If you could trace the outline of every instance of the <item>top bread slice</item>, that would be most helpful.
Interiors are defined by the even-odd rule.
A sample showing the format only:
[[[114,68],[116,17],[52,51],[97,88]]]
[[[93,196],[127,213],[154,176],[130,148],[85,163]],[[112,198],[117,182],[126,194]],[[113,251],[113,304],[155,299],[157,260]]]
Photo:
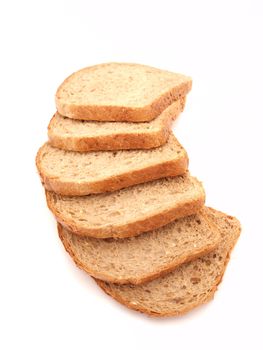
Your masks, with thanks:
[[[51,145],[60,149],[83,152],[91,151],[110,150],[139,149],[146,149],[158,147],[164,144],[168,138],[172,121],[183,111],[185,104],[185,96],[170,105],[158,116],[151,121],[138,123],[126,122],[108,122],[88,121],[78,120],[61,116],[59,113],[56,113],[51,120],[48,127],[48,136]]]
[[[218,229],[208,220],[202,210],[197,214],[182,218],[158,229],[140,235],[136,237],[121,239],[99,239],[88,237],[83,237],[76,235],[65,228],[58,224],[58,231],[65,248],[78,266],[94,277],[110,282],[122,284],[132,283],[133,284],[140,284],[166,274],[177,266],[187,261],[190,261],[216,248],[220,241],[220,235]]]
[[[139,285],[134,285],[130,284],[124,285],[115,284],[98,280],[96,281],[104,291],[121,303],[132,309],[145,313],[152,316],[177,316],[185,313],[197,306],[207,302],[212,299],[217,288],[222,279],[232,250],[240,234],[241,228],[239,221],[235,218],[209,208],[206,209],[208,217],[219,229],[221,236],[221,241],[218,247],[212,252],[197,259],[179,266],[172,272],[162,277],[156,279],[150,282]]]
[[[81,196],[96,193],[110,192],[133,185],[169,176],[176,176],[186,172],[188,165],[188,158],[186,152],[173,135],[171,133],[166,144],[160,147],[147,150],[133,150],[113,151],[91,152],[83,153],[61,150],[52,146],[47,143],[42,146],[38,152],[36,159],[36,164],[40,175],[46,189],[63,195],[76,196]]]
[[[63,116],[75,119],[105,121],[120,121],[137,122],[150,121],[156,117],[173,102],[181,97],[186,95],[191,89],[192,82],[191,78],[178,74],[155,68],[137,64],[123,63],[107,63],[84,68],[74,73],[70,76],[61,84],[56,93],[56,106],[59,113]]]

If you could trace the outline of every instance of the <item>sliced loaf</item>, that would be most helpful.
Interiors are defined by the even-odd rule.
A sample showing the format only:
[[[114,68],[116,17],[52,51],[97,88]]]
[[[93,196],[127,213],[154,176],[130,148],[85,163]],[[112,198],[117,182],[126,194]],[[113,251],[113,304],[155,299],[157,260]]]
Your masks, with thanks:
[[[88,121],[78,120],[61,116],[59,113],[56,113],[51,120],[48,127],[48,133],[50,144],[55,147],[66,150],[83,152],[88,151],[111,150],[138,149],[147,149],[161,146],[167,141],[169,134],[172,120],[176,118],[184,108],[185,102],[185,97],[173,103],[162,112],[161,114],[151,121],[139,123],[123,122],[108,122]]]
[[[181,176],[170,178],[166,178],[134,186],[114,192],[96,195],[69,197],[58,195],[53,192],[46,191],[47,202],[48,206],[55,216],[58,221],[70,230],[77,234],[100,238],[116,237],[121,238],[135,236],[141,233],[149,231],[165,225],[170,222],[178,218],[194,214],[204,205],[205,196],[202,184],[196,179],[186,174]]]
[[[105,121],[120,121],[139,122],[152,120],[156,117],[173,102],[181,97],[186,95],[191,89],[192,82],[191,78],[178,74],[138,64],[120,63],[107,63],[85,68],[74,73],[63,82],[58,89],[56,95],[56,104],[58,112],[62,115],[75,119]]]
[[[219,228],[221,235],[221,242],[218,248],[209,254],[182,265],[177,268],[171,273],[147,283],[140,285],[122,285],[114,284],[97,280],[97,282],[104,291],[121,303],[132,309],[143,312],[152,316],[176,316],[185,313],[197,306],[207,302],[212,299],[219,283],[221,282],[225,269],[230,257],[230,253],[234,246],[239,236],[241,228],[237,219],[212,209],[207,209],[207,213],[213,223]]]
[[[113,191],[140,183],[169,176],[177,176],[186,172],[188,165],[188,160],[187,153],[171,133],[167,143],[160,147],[154,149],[146,150],[107,151],[99,152],[91,152],[83,153],[61,150],[52,146],[48,143],[44,144],[38,152],[36,162],[39,173],[46,189],[63,195],[76,196],[81,196],[93,193],[101,193],[109,191]]]
[[[171,271],[177,266],[187,261],[189,261],[214,249],[220,243],[220,234],[216,226],[211,223],[201,211],[200,213],[177,220],[159,229],[142,234],[138,236],[124,239],[99,239],[87,237],[81,237],[74,234],[58,224],[59,235],[63,243],[65,248],[78,266],[94,277],[110,282],[125,284],[129,283],[138,284],[154,279]]]

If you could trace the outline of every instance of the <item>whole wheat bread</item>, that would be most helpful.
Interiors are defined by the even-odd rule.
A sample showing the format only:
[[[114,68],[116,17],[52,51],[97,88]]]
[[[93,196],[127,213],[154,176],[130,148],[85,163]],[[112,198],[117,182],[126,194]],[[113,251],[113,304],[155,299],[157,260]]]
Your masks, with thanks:
[[[81,237],[74,234],[58,224],[58,231],[65,248],[78,266],[94,277],[110,282],[125,284],[129,283],[138,284],[151,280],[172,271],[176,266],[209,252],[214,249],[220,243],[220,234],[216,226],[211,223],[201,211],[200,213],[177,220],[159,229],[142,234],[136,237],[121,239],[99,239],[87,237]]]
[[[212,299],[217,288],[222,279],[226,267],[230,257],[230,253],[236,242],[239,236],[241,228],[239,221],[235,218],[211,209],[206,210],[212,222],[216,224],[220,231],[221,235],[221,242],[218,248],[209,254],[187,263],[180,266],[167,275],[141,285],[122,285],[114,284],[97,280],[97,282],[104,291],[118,301],[132,309],[154,316],[175,316],[183,314],[197,306],[207,302]]]
[[[124,189],[115,192],[96,195],[69,197],[58,195],[53,192],[46,191],[47,204],[59,222],[73,232],[80,235],[85,235],[98,238],[106,238],[115,237],[119,238],[130,237],[161,227],[178,218],[197,213],[201,209],[204,204],[205,197],[204,190],[201,183],[196,179],[186,174],[181,176],[170,178],[166,178],[138,185]]]
[[[63,195],[78,196],[87,195],[93,193],[102,193],[108,191],[113,191],[140,183],[169,176],[174,176],[182,174],[187,170],[188,164],[188,160],[187,153],[171,133],[167,143],[160,147],[148,150],[134,150],[114,151],[92,152],[83,153],[61,150],[52,146],[47,143],[42,146],[38,152],[36,162],[39,173],[46,189]]]
[[[192,82],[191,78],[178,74],[138,64],[120,63],[107,63],[85,68],[74,73],[63,82],[58,89],[56,95],[56,104],[58,112],[62,115],[75,119],[105,121],[120,121],[139,122],[152,120],[156,117],[173,102],[181,97],[186,95],[191,89]]]
[[[178,116],[183,109],[185,104],[185,97],[173,103],[164,110],[161,114],[151,121],[138,123],[124,122],[108,122],[88,121],[78,120],[61,116],[59,113],[56,113],[51,120],[48,127],[48,134],[51,145],[66,150],[84,152],[90,151],[111,150],[136,149],[146,149],[158,147],[164,144],[168,138],[172,121]]]

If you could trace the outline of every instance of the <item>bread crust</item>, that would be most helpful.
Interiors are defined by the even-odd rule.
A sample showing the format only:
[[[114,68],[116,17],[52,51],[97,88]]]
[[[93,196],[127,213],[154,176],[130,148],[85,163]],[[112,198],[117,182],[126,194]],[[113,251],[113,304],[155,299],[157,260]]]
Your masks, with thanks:
[[[71,220],[63,217],[62,213],[58,211],[56,207],[52,203],[49,192],[46,190],[46,198],[48,207],[54,215],[57,221],[69,230],[77,235],[98,238],[124,238],[133,237],[145,232],[153,230],[163,226],[177,219],[195,214],[203,207],[205,200],[205,193],[203,187],[198,196],[191,199],[191,201],[175,205],[169,209],[146,216],[142,219],[135,222],[130,221],[119,225],[108,227],[102,227],[98,228],[96,227],[90,228],[78,226]]]
[[[141,277],[134,277],[136,278],[128,277],[126,278],[122,276],[118,278],[106,273],[96,271],[90,266],[84,265],[78,258],[75,254],[73,250],[69,241],[64,237],[62,225],[58,223],[57,227],[59,236],[63,244],[65,249],[78,267],[86,272],[93,277],[107,282],[122,284],[132,284],[136,285],[144,283],[160,277],[172,271],[177,267],[182,264],[190,261],[210,252],[215,249],[218,245],[220,241],[220,235],[216,227],[210,223],[211,230],[215,231],[214,241],[207,244],[201,248],[194,250],[196,251],[189,256],[185,255],[175,259],[167,265],[162,266],[157,270],[148,274],[142,274]]]
[[[157,116],[174,101],[186,95],[192,89],[192,81],[190,77],[186,77],[186,81],[181,83],[177,86],[154,99],[150,104],[142,107],[130,107],[106,105],[103,106],[99,105],[79,105],[63,103],[60,99],[61,92],[64,88],[64,84],[70,80],[74,74],[81,74],[81,72],[88,69],[92,70],[97,68],[98,64],[78,71],[72,74],[67,78],[64,81],[59,87],[56,93],[55,101],[58,112],[62,115],[73,119],[101,121],[116,121],[139,122],[149,121],[153,119]],[[119,64],[117,63],[106,63],[100,65],[101,67],[113,64]],[[144,66],[148,69],[152,67]],[[131,64],[129,65],[133,66],[136,64]]]
[[[120,303],[133,310],[138,311],[149,316],[154,317],[163,317],[180,316],[185,314],[191,310],[208,302],[213,299],[214,295],[218,288],[218,287],[222,280],[228,263],[230,259],[231,253],[237,241],[241,231],[241,226],[239,226],[239,230],[238,235],[229,248],[226,258],[224,262],[224,265],[220,274],[217,278],[214,285],[206,296],[202,301],[196,300],[195,304],[188,307],[186,305],[185,309],[179,312],[178,311],[174,311],[162,313],[158,313],[143,307],[143,306],[133,304],[133,303],[129,302],[123,298],[112,288],[110,283],[94,278],[94,279],[101,289],[107,294]],[[209,210],[220,213],[225,215],[227,215],[212,208],[208,208]]]
[[[185,96],[180,101],[180,105],[175,106],[172,113],[162,120],[160,125],[157,130],[149,130],[141,133],[129,132],[121,132],[117,134],[96,136],[92,135],[78,136],[79,135],[71,136],[63,136],[53,131],[53,124],[55,120],[55,114],[52,118],[48,127],[48,135],[51,145],[58,148],[70,151],[86,152],[89,151],[116,150],[141,149],[149,149],[161,146],[167,141],[170,131],[172,121],[183,111],[185,104]]]
[[[105,179],[92,182],[82,182],[82,183],[70,181],[64,181],[58,177],[50,176],[43,171],[41,163],[41,147],[37,154],[36,161],[36,165],[43,184],[46,189],[65,196],[82,196],[90,194],[98,193],[111,192],[134,185],[154,180],[165,177],[171,177],[184,174],[187,170],[188,166],[188,156],[185,150],[182,150],[178,158],[167,161],[163,163],[154,165],[109,177]]]

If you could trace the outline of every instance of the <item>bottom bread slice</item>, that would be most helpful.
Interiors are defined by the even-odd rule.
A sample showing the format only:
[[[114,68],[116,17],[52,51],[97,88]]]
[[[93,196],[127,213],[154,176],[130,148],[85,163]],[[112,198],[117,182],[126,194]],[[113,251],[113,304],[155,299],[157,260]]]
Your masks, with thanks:
[[[216,224],[220,231],[221,235],[221,242],[217,249],[206,255],[190,262],[182,265],[167,275],[141,285],[121,285],[105,282],[100,280],[96,280],[97,284],[109,295],[121,303],[132,309],[154,316],[175,316],[183,314],[200,305],[207,302],[212,299],[217,288],[222,279],[226,267],[230,257],[230,254],[240,234],[241,228],[239,221],[235,218],[217,211],[213,209],[207,208],[206,211],[210,220]]]
[[[220,241],[220,232],[214,224],[208,221],[205,214],[202,209],[198,214],[183,218],[175,221],[163,227],[140,235],[135,237],[120,239],[98,239],[90,237],[83,237],[76,235],[65,228],[58,223],[58,231],[65,248],[78,266],[93,276],[106,281],[122,284],[132,283],[133,284],[139,284],[154,279],[171,271],[177,266],[187,261],[189,261],[211,251],[217,247]]]

